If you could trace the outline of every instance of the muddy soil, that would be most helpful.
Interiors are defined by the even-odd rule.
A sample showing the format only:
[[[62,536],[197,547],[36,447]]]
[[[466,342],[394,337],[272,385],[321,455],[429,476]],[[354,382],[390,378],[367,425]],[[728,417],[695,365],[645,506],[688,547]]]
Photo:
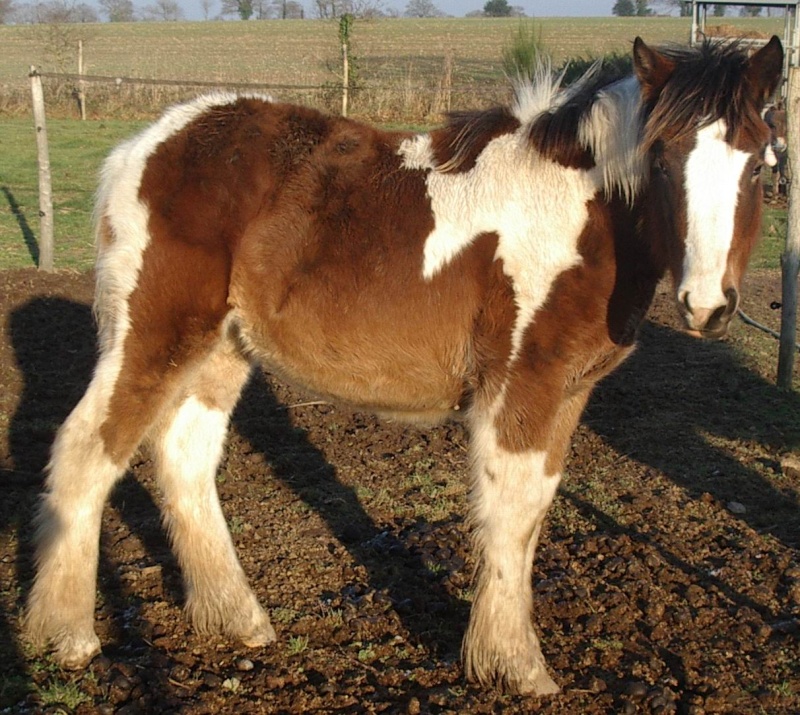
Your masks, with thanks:
[[[271,647],[251,651],[221,638],[198,638],[183,618],[181,577],[162,528],[150,457],[143,452],[113,494],[103,524],[96,619],[104,651],[83,673],[65,673],[18,639],[18,618],[32,577],[32,516],[53,433],[86,388],[95,356],[90,275],[15,271],[0,274],[3,330],[0,361],[0,712],[103,713],[524,713],[799,713],[800,704],[800,396],[773,387],[777,348],[772,339],[738,322],[727,342],[701,343],[676,331],[667,288],[661,290],[641,334],[640,349],[623,367],[598,387],[575,438],[562,488],[551,511],[534,569],[535,617],[549,665],[563,693],[540,699],[507,696],[466,683],[458,656],[472,595],[472,561],[466,520],[467,466],[465,430],[457,423],[421,431],[318,402],[260,373],[253,378],[236,413],[217,488],[244,568],[260,600],[270,611],[280,639]],[[755,319],[777,328],[780,279],[774,272],[749,276],[745,308]]]

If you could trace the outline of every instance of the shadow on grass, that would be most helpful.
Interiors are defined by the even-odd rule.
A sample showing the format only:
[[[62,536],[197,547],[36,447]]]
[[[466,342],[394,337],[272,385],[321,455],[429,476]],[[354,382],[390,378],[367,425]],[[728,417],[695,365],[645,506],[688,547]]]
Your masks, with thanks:
[[[33,261],[34,265],[38,265],[39,259],[39,247],[34,232],[31,227],[24,212],[8,186],[2,186],[1,189],[7,201],[11,211],[16,220],[26,246]]]

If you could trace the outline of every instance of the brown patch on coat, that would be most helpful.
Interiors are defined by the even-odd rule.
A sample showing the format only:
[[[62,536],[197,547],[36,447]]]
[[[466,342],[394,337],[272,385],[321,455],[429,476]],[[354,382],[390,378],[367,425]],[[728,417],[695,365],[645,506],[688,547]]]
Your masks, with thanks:
[[[471,170],[488,143],[500,136],[513,133],[520,127],[520,122],[507,107],[496,107],[487,111],[454,113],[449,116],[447,126],[431,133],[432,153],[438,170],[448,173],[459,173]]]
[[[621,201],[603,202],[595,200],[589,203],[589,218],[578,244],[583,262],[561,274],[553,284],[548,298],[525,333],[519,356],[511,367],[505,402],[496,422],[500,447],[513,452],[533,450],[547,452],[547,474],[559,472],[572,433],[594,385],[619,365],[632,351],[637,327],[646,310],[663,269],[646,250],[631,253],[627,250],[636,239],[630,209]]]

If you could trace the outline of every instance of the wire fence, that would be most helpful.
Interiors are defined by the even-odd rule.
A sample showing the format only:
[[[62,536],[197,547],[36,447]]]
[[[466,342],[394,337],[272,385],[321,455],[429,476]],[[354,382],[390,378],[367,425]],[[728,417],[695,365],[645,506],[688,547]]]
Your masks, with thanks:
[[[44,86],[48,114],[54,116],[86,116],[86,103],[92,118],[148,118],[159,113],[169,104],[184,100],[204,90],[217,90],[267,93],[282,101],[299,102],[327,111],[340,111],[343,86],[339,80],[320,84],[295,84],[260,82],[240,82],[223,80],[167,79],[41,71],[32,68],[31,73],[47,81]],[[509,90],[507,83],[473,83],[454,86],[452,64],[446,62],[439,76],[423,76],[412,82],[409,78],[362,78],[348,87],[354,114],[374,121],[433,122],[455,107],[480,107],[507,101]]]

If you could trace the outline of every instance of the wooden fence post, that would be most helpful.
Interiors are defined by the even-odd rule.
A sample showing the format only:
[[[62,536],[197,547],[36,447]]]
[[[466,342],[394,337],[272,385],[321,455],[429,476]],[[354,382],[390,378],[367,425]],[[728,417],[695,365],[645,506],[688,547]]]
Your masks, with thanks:
[[[81,118],[82,122],[86,120],[86,110],[85,87],[86,84],[83,79],[78,79],[77,98]],[[83,42],[80,38],[78,41],[78,73],[79,77],[82,77],[84,73],[83,48]]]
[[[341,43],[342,53],[342,116],[347,117],[348,115],[350,80],[350,38],[353,22],[353,16],[348,13],[344,13],[340,18],[339,25],[339,39]]]
[[[349,66],[348,47],[346,43],[343,43],[342,48],[343,66],[342,102],[342,117],[348,117],[349,90]]]
[[[777,382],[778,388],[791,391],[795,354],[797,315],[797,284],[800,271],[800,67],[792,66],[789,71],[787,106],[787,137],[790,166],[792,170],[792,179],[789,189],[789,205],[786,244],[785,250],[781,258],[782,276],[782,309]]]
[[[51,175],[45,115],[45,110],[41,78],[35,68],[31,65],[30,72],[31,86],[38,158],[40,234],[38,242],[39,254],[38,266],[40,270],[49,271],[53,270],[54,243],[53,238],[53,216]]]

